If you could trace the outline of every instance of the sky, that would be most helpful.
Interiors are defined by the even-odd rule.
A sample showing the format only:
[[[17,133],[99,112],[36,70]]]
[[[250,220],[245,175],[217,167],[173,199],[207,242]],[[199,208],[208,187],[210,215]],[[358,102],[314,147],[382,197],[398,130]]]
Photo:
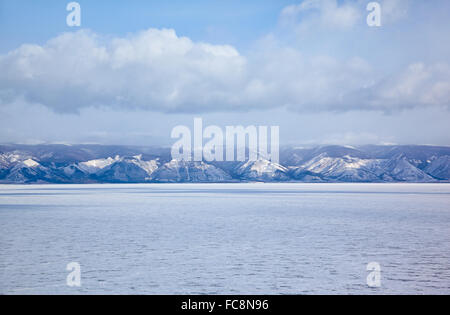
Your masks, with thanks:
[[[443,0],[380,0],[381,27],[370,27],[367,23],[367,0],[201,0],[181,1],[115,0],[77,1],[81,8],[81,27],[69,27],[66,22],[68,0],[0,0],[0,143],[88,143],[142,145],[172,145],[171,130],[178,125],[193,126],[194,117],[203,118],[205,126],[252,125],[280,126],[280,143],[293,145],[419,144],[450,145],[450,9],[450,1]]]

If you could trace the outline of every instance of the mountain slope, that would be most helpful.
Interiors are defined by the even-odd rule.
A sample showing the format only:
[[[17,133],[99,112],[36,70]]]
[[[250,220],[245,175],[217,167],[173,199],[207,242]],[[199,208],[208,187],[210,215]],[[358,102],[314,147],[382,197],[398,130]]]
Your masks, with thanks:
[[[273,163],[267,160],[262,159],[255,161],[248,161],[242,164],[237,168],[236,173],[242,180],[259,181],[267,182],[276,181],[287,181],[290,179],[288,175],[288,169],[276,163]]]
[[[387,172],[381,175],[387,175],[391,177],[396,181],[403,182],[431,182],[435,181],[435,179],[410,163],[404,155],[399,156],[394,158],[386,161],[382,164],[383,169]]]
[[[222,170],[212,165],[201,162],[189,162],[172,160],[155,171],[152,177],[152,181],[167,183],[194,182],[226,182],[232,180],[231,176]]]
[[[342,158],[337,158],[329,157],[327,153],[323,153],[309,161],[300,167],[294,169],[293,176],[297,179],[301,179],[305,173],[322,179],[327,181],[356,182],[375,182],[384,181],[379,177],[374,170],[381,164],[380,160],[362,159],[349,156],[345,156]]]
[[[433,160],[425,169],[425,172],[436,178],[443,180],[450,180],[450,156],[446,155]]]

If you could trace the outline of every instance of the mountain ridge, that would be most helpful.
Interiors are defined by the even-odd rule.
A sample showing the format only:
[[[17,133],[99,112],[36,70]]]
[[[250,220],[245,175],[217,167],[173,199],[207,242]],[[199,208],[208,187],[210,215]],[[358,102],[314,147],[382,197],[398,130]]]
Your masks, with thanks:
[[[11,184],[59,183],[64,184],[103,183],[212,183],[235,182],[290,182],[325,183],[329,182],[358,183],[407,182],[415,183],[450,182],[450,147],[436,146],[381,146],[373,145],[353,147],[349,146],[285,147],[280,148],[280,162],[276,163],[263,159],[255,161],[231,162],[194,162],[176,161],[171,159],[170,148],[137,146],[67,145],[9,145],[0,145],[0,184]]]

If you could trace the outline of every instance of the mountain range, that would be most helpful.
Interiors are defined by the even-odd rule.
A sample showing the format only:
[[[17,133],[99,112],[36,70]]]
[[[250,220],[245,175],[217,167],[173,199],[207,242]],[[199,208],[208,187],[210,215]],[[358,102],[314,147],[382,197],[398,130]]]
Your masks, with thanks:
[[[0,145],[0,184],[28,184],[51,183],[72,184],[97,183],[213,183],[236,182],[314,182],[321,183],[334,182],[365,183],[404,182],[423,183],[450,182],[450,147],[426,146],[385,146],[371,145],[354,147],[350,146],[284,147],[280,149],[280,164],[266,160],[235,162],[190,162],[171,160],[170,148],[158,147],[83,145]]]

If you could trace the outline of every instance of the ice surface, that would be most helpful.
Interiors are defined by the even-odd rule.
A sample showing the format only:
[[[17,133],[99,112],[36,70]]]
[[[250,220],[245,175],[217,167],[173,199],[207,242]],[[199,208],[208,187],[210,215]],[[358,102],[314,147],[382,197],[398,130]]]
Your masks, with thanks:
[[[395,294],[450,293],[450,185],[445,184],[158,184],[138,185],[68,185],[0,186],[0,294],[83,294],[106,293],[151,294],[301,294],[335,293],[348,294]],[[82,287],[74,288],[66,287],[66,264],[77,261],[81,266]],[[378,262],[382,269],[381,288],[368,288],[366,265],[371,262]]]

